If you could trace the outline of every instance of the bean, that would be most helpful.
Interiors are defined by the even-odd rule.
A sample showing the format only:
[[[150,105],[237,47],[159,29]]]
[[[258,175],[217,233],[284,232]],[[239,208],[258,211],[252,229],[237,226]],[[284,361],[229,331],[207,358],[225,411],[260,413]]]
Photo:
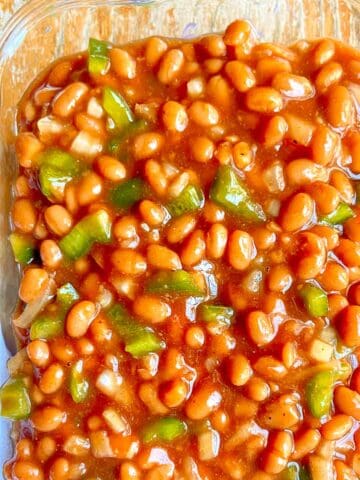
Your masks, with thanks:
[[[292,453],[294,448],[294,443],[293,436],[292,432],[286,431],[280,432],[275,432],[271,434],[268,440],[267,448],[271,451],[275,452],[281,455],[283,458],[288,459]]]
[[[244,355],[240,354],[234,354],[229,357],[226,364],[227,368],[227,374],[231,383],[236,386],[242,386],[246,384],[252,376],[253,372],[250,364],[248,359]]]
[[[70,117],[75,111],[77,107],[84,98],[89,91],[89,87],[85,83],[79,82],[74,82],[65,87],[55,98],[52,106],[54,115],[61,117],[66,118]]]
[[[346,307],[349,305],[347,298],[341,295],[337,294],[330,294],[332,295],[328,295],[329,309],[328,315],[330,319],[332,319],[336,318],[339,313]]]
[[[113,233],[115,237],[119,243],[122,247],[133,248],[137,248],[139,241],[138,230],[139,226],[138,221],[135,216],[127,215],[129,216],[124,216],[115,222],[113,229]]]
[[[275,452],[269,451],[271,452],[265,452],[265,453],[262,460],[262,469],[267,473],[273,475],[281,473],[286,467],[287,463],[287,460],[282,457],[282,456]]]
[[[92,203],[98,199],[102,193],[103,187],[103,182],[100,176],[94,172],[90,171],[83,176],[79,182],[77,186],[76,198],[79,205],[82,206],[88,205]]]
[[[344,225],[344,231],[348,238],[354,242],[360,242],[360,215],[358,215],[346,221]]]
[[[143,255],[131,249],[124,248],[122,249],[118,249],[114,251],[111,257],[112,263],[116,269],[120,272],[125,274],[136,275],[142,274],[146,271],[147,267],[146,259],[143,256]]]
[[[270,83],[275,75],[281,72],[291,72],[291,65],[289,61],[285,59],[274,56],[270,56],[268,57],[260,58],[256,66],[256,76],[260,84]]]
[[[37,464],[30,461],[16,461],[13,466],[12,473],[17,480],[43,480],[45,477],[42,469]]]
[[[210,228],[207,234],[206,239],[206,252],[208,257],[212,259],[220,259],[224,255],[228,239],[228,232],[226,227],[219,223],[214,223]]]
[[[303,280],[314,278],[322,271],[326,258],[326,253],[325,244],[323,240],[315,234],[308,232],[302,232],[297,236],[300,243],[299,250],[299,260],[296,267],[297,276]]]
[[[164,246],[154,244],[149,246],[147,250],[147,260],[149,264],[154,267],[159,269],[172,270],[177,270],[182,268],[182,265],[179,256],[172,250]]]
[[[246,167],[251,163],[253,156],[253,154],[249,144],[245,142],[237,142],[234,146],[232,152],[234,160],[234,162],[237,168],[242,169]]]
[[[310,81],[305,77],[297,75],[287,72],[280,72],[275,75],[272,80],[272,87],[279,91],[283,95],[287,97],[302,100],[309,98],[314,95],[314,89]]]
[[[165,212],[161,205],[155,203],[155,202],[148,200],[143,200],[139,206],[139,210],[145,222],[149,225],[153,227],[159,226],[164,222],[165,218]]]
[[[345,436],[351,429],[353,425],[353,421],[351,417],[341,414],[333,416],[333,418],[323,425],[321,429],[321,433],[324,438],[331,441],[338,440]]]
[[[298,193],[293,196],[290,199],[285,205],[281,212],[280,219],[280,223],[282,227],[285,231],[291,232],[302,229],[305,226],[310,222],[313,216],[314,212],[314,202],[310,195],[303,193]]]
[[[351,159],[352,159],[350,168],[353,173],[359,174],[360,172],[360,135],[359,133],[355,133],[351,135],[350,140],[350,147]]]
[[[333,250],[339,243],[339,235],[337,231],[333,228],[323,225],[315,225],[315,226],[311,228],[310,232],[315,234],[324,240],[327,250]]]
[[[44,266],[52,270],[57,268],[61,262],[62,258],[62,253],[59,246],[54,240],[47,239],[42,242],[40,246],[40,256]]]
[[[164,125],[169,131],[176,132],[183,132],[186,128],[188,124],[188,118],[186,110],[184,106],[177,102],[173,101],[169,101],[164,104],[163,109],[162,118]]]
[[[17,444],[16,445],[16,458],[18,459],[25,460],[29,460],[33,457],[34,453],[34,448],[33,444],[31,440],[27,438],[22,438],[24,439],[19,440]]]
[[[209,97],[214,104],[218,106],[223,108],[228,109],[233,105],[234,97],[234,90],[229,83],[223,76],[219,75],[213,75],[209,80],[206,86],[206,92]]]
[[[126,177],[126,169],[123,163],[112,157],[107,155],[102,155],[96,160],[96,165],[99,172],[104,178],[110,180],[114,182],[118,182],[122,180]]]
[[[15,146],[17,159],[20,165],[25,168],[32,168],[36,163],[38,157],[44,146],[40,141],[33,133],[29,132],[22,132],[17,136]]]
[[[236,46],[243,43],[247,40],[251,33],[251,27],[249,23],[243,20],[236,20],[229,25],[226,29],[224,35],[224,43],[228,46]]]
[[[36,224],[37,218],[37,211],[32,202],[29,199],[21,198],[15,200],[12,209],[12,219],[16,228],[24,233],[29,233],[33,232]]]
[[[17,179],[16,178],[15,189],[15,193],[17,197],[26,197],[31,195],[31,190],[26,176],[24,175],[19,175]]]
[[[38,268],[27,268],[24,273],[20,285],[19,292],[19,296],[22,301],[26,303],[30,303],[39,298],[44,291],[48,284],[49,278],[48,273],[44,269]]]
[[[263,113],[272,113],[279,112],[283,107],[283,100],[281,95],[276,89],[269,87],[254,87],[246,93],[245,103],[248,109],[256,112]]]
[[[191,105],[188,111],[189,116],[192,121],[198,125],[203,127],[207,127],[215,125],[219,122],[219,114],[216,108],[212,104],[199,100],[195,100]]]
[[[207,163],[213,158],[215,147],[213,142],[208,137],[204,136],[198,136],[200,137],[195,137],[192,141],[190,145],[191,153],[194,160],[200,163]]]
[[[284,112],[283,115],[287,123],[288,127],[286,137],[291,140],[296,144],[307,146],[310,144],[315,128],[314,123],[289,112]]]
[[[332,170],[330,178],[330,183],[339,193],[341,198],[347,203],[352,203],[354,196],[354,189],[352,184],[350,180],[342,171],[338,170]]]
[[[357,476],[353,469],[347,466],[343,461],[339,460],[334,460],[334,466],[336,474],[336,479],[339,480],[357,480]]]
[[[55,235],[62,236],[69,232],[72,226],[73,222],[72,218],[70,214],[67,209],[60,205],[52,205],[45,210],[44,215],[45,220],[48,227]]]
[[[204,383],[196,388],[187,402],[185,406],[185,411],[187,416],[192,420],[201,420],[207,417],[219,407],[221,403],[222,399],[222,395],[216,388],[213,384],[209,383]]]
[[[324,271],[318,279],[319,282],[324,289],[328,291],[339,291],[343,290],[348,287],[349,279],[349,275],[347,270],[343,266],[336,262],[328,261]]]
[[[353,124],[354,120],[354,106],[352,98],[349,91],[345,86],[339,85],[333,85],[328,92],[327,100],[328,100],[326,112],[327,118],[329,122],[333,127],[340,128],[344,128],[348,127]]]
[[[194,229],[196,225],[196,218],[190,214],[186,214],[174,220],[170,223],[166,234],[168,242],[172,244],[178,243],[185,239]]]
[[[223,142],[218,145],[218,147],[215,152],[215,157],[219,162],[222,165],[228,165],[232,163],[233,161],[232,147],[230,143],[231,142]]]
[[[55,459],[52,464],[49,471],[50,478],[53,480],[65,480],[69,478],[70,474],[70,465],[69,461],[65,458],[64,457],[60,457],[56,459]]]
[[[339,63],[335,62],[330,62],[322,67],[316,77],[315,81],[315,85],[318,92],[323,94],[333,85],[338,83],[341,79],[343,75],[343,68]]]
[[[39,386],[42,392],[46,394],[52,394],[59,390],[62,386],[64,381],[64,371],[60,364],[56,363],[53,363],[44,371],[39,382]]]
[[[356,267],[360,266],[360,247],[357,243],[347,239],[341,239],[339,242],[339,246],[335,249],[335,253],[344,264],[348,267]]]
[[[51,406],[47,406],[36,409],[32,414],[30,418],[31,418],[32,423],[37,430],[41,432],[49,432],[57,429],[61,424],[65,422],[66,418],[66,413],[58,408]]]
[[[283,264],[279,264],[271,267],[271,269],[267,277],[267,284],[270,291],[277,292],[285,293],[291,286],[293,281],[293,277],[291,272],[287,265]]]
[[[205,342],[205,335],[204,330],[200,327],[196,326],[192,326],[187,329],[185,336],[185,341],[188,346],[192,348],[197,349],[201,348],[203,346]]]
[[[274,338],[276,334],[276,331],[272,323],[270,316],[261,311],[252,311],[246,316],[245,323],[247,333],[252,341],[259,347],[267,344],[271,342]]]
[[[264,377],[269,380],[276,381],[282,378],[287,374],[287,370],[283,363],[278,360],[272,356],[264,356],[258,358],[256,362],[253,365],[254,370],[260,375]]]
[[[206,247],[204,232],[201,230],[195,230],[189,237],[181,251],[181,259],[182,263],[186,266],[193,266],[197,264],[204,258]]]
[[[162,402],[169,408],[176,408],[183,404],[186,399],[188,392],[188,386],[181,378],[177,378],[166,382],[161,385],[159,394]]]
[[[163,55],[166,51],[168,47],[166,42],[162,39],[158,37],[152,37],[147,40],[145,51],[145,59],[148,66],[153,67],[158,63]]]
[[[171,308],[169,304],[159,298],[155,296],[146,295],[142,295],[137,297],[135,302],[133,304],[134,313],[148,322],[153,323],[161,323],[165,321],[171,314]]]
[[[360,306],[356,305],[350,305],[346,306],[341,312],[337,324],[338,331],[343,342],[347,346],[352,347],[356,347],[360,345]]]
[[[235,60],[228,62],[225,66],[225,72],[236,89],[240,92],[245,92],[256,85],[256,79],[254,74],[252,70],[249,66],[244,63],[240,61]]]
[[[315,450],[319,443],[321,439],[321,435],[319,431],[315,429],[308,429],[301,433],[295,440],[294,451],[291,457],[294,460],[300,460],[311,452]]]
[[[119,480],[138,480],[142,477],[141,476],[140,472],[135,463],[129,461],[123,462],[122,461],[120,468],[120,475]]]
[[[161,59],[159,68],[158,73],[158,78],[161,83],[168,85],[174,82],[181,71],[184,65],[185,61],[184,53],[179,49],[171,49],[166,52]]]
[[[329,39],[322,39],[318,44],[314,50],[313,55],[313,60],[314,66],[318,68],[326,63],[332,59],[335,54],[336,49],[335,48],[335,44],[333,40]]]
[[[335,388],[334,395],[334,403],[336,408],[342,413],[346,415],[351,416],[356,420],[360,420],[360,395],[349,388],[344,386],[339,386]]]
[[[328,127],[324,125],[318,125],[313,135],[311,144],[312,152],[312,157],[315,162],[321,165],[326,165],[331,164],[334,158],[337,149],[339,144],[339,136]]]
[[[272,231],[265,227],[256,227],[252,232],[252,236],[254,240],[256,248],[259,250],[267,250],[274,246],[276,242],[276,233]]]
[[[279,115],[274,115],[276,116],[271,117],[269,121],[266,126],[264,134],[264,142],[267,147],[272,147],[282,142],[286,134],[288,129],[288,125],[284,117]]]
[[[221,36],[219,35],[211,34],[213,35],[207,35],[200,40],[200,44],[206,52],[208,54],[212,57],[221,57],[226,55],[226,46]]]
[[[256,254],[256,248],[253,240],[251,236],[246,232],[240,230],[236,230],[230,234],[228,246],[228,260],[231,266],[237,270],[245,270],[250,265],[251,261],[255,258]]]
[[[247,383],[245,388],[245,392],[248,397],[252,400],[257,402],[261,402],[269,398],[270,394],[270,388],[268,384],[262,379],[260,377],[252,376]]]
[[[32,363],[39,368],[43,368],[47,366],[50,360],[50,350],[48,345],[46,341],[40,340],[34,340],[28,344],[26,348],[28,356]]]
[[[323,166],[311,161],[307,159],[297,159],[292,161],[288,163],[285,169],[286,174],[289,184],[293,186],[299,186],[306,185],[318,181],[327,181],[327,170]]]
[[[86,334],[89,327],[94,320],[98,313],[96,305],[90,301],[84,300],[77,303],[72,307],[67,316],[66,321],[66,328],[68,335],[74,338],[78,338]]]
[[[146,159],[158,153],[162,148],[164,144],[164,137],[160,133],[154,132],[147,132],[139,135],[135,137],[134,144],[134,154],[136,159]]]
[[[215,355],[220,358],[222,357],[224,358],[228,356],[234,350],[236,346],[236,340],[234,336],[225,330],[221,335],[214,335],[210,337],[210,341],[209,350]],[[210,327],[207,329],[210,330]]]
[[[310,195],[316,204],[318,212],[322,215],[326,215],[334,211],[338,205],[340,201],[340,196],[338,191],[334,187],[323,182],[316,182],[311,184],[306,187],[306,190]]]
[[[136,74],[136,61],[126,50],[119,48],[114,47],[110,49],[109,54],[111,62],[111,67],[113,70],[120,78],[131,79],[135,78]]]

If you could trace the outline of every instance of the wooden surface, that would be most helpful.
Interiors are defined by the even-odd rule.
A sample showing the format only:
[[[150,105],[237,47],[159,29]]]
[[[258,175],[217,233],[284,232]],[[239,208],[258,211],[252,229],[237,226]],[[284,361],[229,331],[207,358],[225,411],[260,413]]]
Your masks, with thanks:
[[[0,35],[3,30],[4,27],[13,13],[24,4],[27,0],[0,0]]]

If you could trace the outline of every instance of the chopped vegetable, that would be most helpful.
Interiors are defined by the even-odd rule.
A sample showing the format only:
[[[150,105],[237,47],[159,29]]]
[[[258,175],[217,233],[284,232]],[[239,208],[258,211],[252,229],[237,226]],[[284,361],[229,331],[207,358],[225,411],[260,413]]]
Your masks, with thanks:
[[[193,276],[189,273],[183,270],[178,270],[176,271],[165,271],[154,274],[147,282],[145,288],[147,292],[155,294],[160,294],[202,296],[204,295],[204,293],[195,281]]]
[[[177,438],[185,434],[187,430],[187,426],[185,422],[180,420],[175,417],[165,417],[151,422],[143,429],[142,434],[142,439],[144,443],[148,443],[156,441],[171,442]]]
[[[111,238],[111,220],[108,213],[104,210],[99,210],[94,213],[85,217],[79,222],[75,226],[67,235],[60,240],[59,245],[63,253],[70,259],[75,260],[88,253],[92,247],[94,243],[98,243],[105,244],[110,242]]]
[[[217,204],[224,208],[227,212],[235,215],[245,221],[265,221],[266,217],[260,205],[251,199],[250,195],[233,169],[229,166],[223,165],[218,170],[210,191],[210,198]]]
[[[70,282],[67,283],[58,288],[57,293],[57,301],[60,305],[61,306],[67,310],[71,307],[73,303],[80,299],[80,297],[77,291]]]
[[[57,337],[63,334],[64,330],[64,321],[65,315],[63,312],[59,312],[53,316],[51,316],[44,314],[39,317],[35,319],[31,326],[30,331],[30,340],[43,339],[49,339]]]
[[[12,420],[20,420],[25,419],[31,414],[31,403],[28,391],[22,379],[16,379],[10,380],[0,388],[0,415],[8,418]]]
[[[284,469],[280,476],[280,480],[310,480],[310,477],[308,471],[302,466],[295,462],[290,462],[292,463],[289,463],[285,470]]]
[[[333,397],[333,392],[335,377],[334,372],[329,370],[322,371],[314,375],[306,385],[306,398],[309,409],[311,413],[314,417],[319,418],[329,414]]]
[[[117,208],[122,209],[128,209],[136,203],[146,197],[147,187],[144,181],[140,178],[136,177],[123,182],[112,189],[109,194],[110,200]]]
[[[169,212],[173,217],[177,217],[184,214],[196,211],[202,208],[204,204],[204,195],[202,191],[199,187],[192,185],[188,185],[180,194],[180,195],[166,205]]]
[[[127,127],[130,123],[134,122],[134,116],[129,106],[125,100],[120,94],[110,87],[105,87],[103,91],[103,107],[106,112],[111,118],[114,122],[117,128],[122,128]]]
[[[320,217],[319,221],[327,224],[334,225],[343,224],[347,220],[355,216],[354,212],[350,206],[344,202],[340,202],[336,209],[328,215]]]
[[[120,134],[115,136],[111,138],[107,144],[107,151],[112,155],[122,159],[123,161],[127,161],[128,153],[126,149],[128,145],[127,140],[135,135],[142,133],[148,130],[149,126],[148,122],[143,119],[138,119],[131,123],[124,129],[122,130]]]
[[[106,74],[110,67],[110,61],[108,52],[109,48],[109,44],[107,42],[91,38],[90,37],[88,48],[88,69],[91,74],[99,74],[103,75]]]
[[[89,383],[85,378],[83,374],[83,361],[79,359],[72,367],[70,371],[69,387],[72,398],[75,403],[81,403],[85,401],[88,395],[89,391]]]
[[[199,305],[199,311],[201,320],[207,323],[221,323],[225,325],[230,325],[233,317],[234,317],[234,311],[231,307],[212,305]]]
[[[50,149],[46,151],[41,155],[40,160],[39,180],[42,193],[49,198],[58,198],[63,192],[66,184],[79,174],[81,170],[80,164],[73,156],[66,152],[57,148],[53,149]]]
[[[299,294],[303,301],[306,308],[310,316],[327,316],[329,308],[327,293],[319,287],[310,283],[307,283],[300,289]]]
[[[23,265],[26,265],[32,262],[35,256],[36,251],[35,250],[34,242],[32,238],[22,234],[18,233],[12,233],[9,237],[9,239],[13,252],[16,262],[17,262]]]
[[[116,304],[107,311],[107,315],[109,319],[119,335],[125,343],[125,351],[129,353],[136,358],[141,357],[150,353],[157,352],[161,350],[165,347],[165,343],[161,340],[151,328],[141,324],[127,312],[123,306],[119,304]]]

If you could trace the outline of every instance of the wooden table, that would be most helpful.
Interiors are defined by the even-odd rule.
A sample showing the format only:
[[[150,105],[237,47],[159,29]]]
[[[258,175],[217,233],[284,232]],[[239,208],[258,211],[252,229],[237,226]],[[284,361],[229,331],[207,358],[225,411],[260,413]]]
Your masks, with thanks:
[[[18,9],[29,0],[0,0],[0,34],[8,21],[15,12]]]

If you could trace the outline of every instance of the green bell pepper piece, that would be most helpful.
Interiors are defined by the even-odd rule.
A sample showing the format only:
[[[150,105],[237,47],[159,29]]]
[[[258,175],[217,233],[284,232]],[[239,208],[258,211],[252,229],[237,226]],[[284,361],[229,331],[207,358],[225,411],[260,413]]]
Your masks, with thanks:
[[[109,195],[110,200],[113,205],[120,209],[127,209],[131,208],[134,204],[141,200],[145,198],[147,193],[147,186],[144,181],[140,178],[136,177],[125,181],[110,190]]]
[[[145,289],[148,293],[164,295],[168,294],[175,295],[204,296],[204,293],[194,280],[193,276],[185,270],[178,270],[176,271],[167,271],[159,272],[150,277],[145,286]]]
[[[204,195],[202,191],[199,187],[192,185],[188,185],[180,194],[180,195],[170,202],[166,206],[168,210],[172,217],[177,217],[182,215],[186,213],[190,213],[196,211],[200,209],[204,206]]]
[[[72,398],[75,403],[81,403],[85,401],[88,396],[89,392],[89,383],[86,379],[83,374],[83,360],[78,360],[72,367],[70,371],[69,384],[70,393]]]
[[[305,283],[300,290],[299,294],[303,301],[306,309],[311,316],[327,316],[329,309],[328,298],[326,292],[319,287],[310,283]]]
[[[28,391],[21,377],[16,379],[11,379],[0,388],[0,416],[8,418],[12,420],[20,420],[25,419],[31,414],[31,402]]]
[[[203,305],[198,306],[201,320],[207,323],[220,323],[229,326],[234,316],[234,311],[231,307],[214,305]]]
[[[185,422],[175,417],[165,417],[152,421],[143,428],[141,436],[144,443],[148,443],[157,441],[164,442],[171,442],[185,434],[187,430],[187,426]]]
[[[110,87],[104,87],[103,92],[103,107],[106,112],[114,122],[117,128],[122,128],[126,127],[130,124],[135,120],[134,116],[129,106],[123,97],[116,91]]]
[[[49,198],[58,198],[59,192],[63,191],[67,183],[80,174],[81,170],[80,163],[70,154],[58,148],[53,148],[44,152],[39,159],[40,168],[39,169],[39,180],[42,193]]]
[[[69,281],[57,289],[57,301],[59,305],[67,311],[74,303],[80,299],[79,293],[77,291]]]
[[[111,230],[112,224],[108,213],[104,210],[99,210],[85,217],[77,223],[69,233],[59,241],[59,245],[65,256],[72,260],[75,260],[87,254],[95,243],[105,244],[111,242]]]
[[[52,316],[44,314],[41,315],[34,320],[30,328],[30,338],[32,341],[38,339],[51,339],[60,336],[64,333],[64,325],[65,313],[61,312],[57,312],[56,314]]]
[[[165,343],[157,336],[153,329],[142,324],[132,317],[123,306],[119,304],[114,304],[107,312],[107,316],[118,334],[125,343],[125,351],[127,352],[136,358],[144,356],[161,350],[165,347]]]
[[[309,409],[312,415],[316,418],[320,418],[330,413],[330,409],[333,396],[334,381],[336,379],[333,371],[328,370],[322,371],[314,375],[308,382],[306,386],[306,398]]]
[[[138,134],[145,132],[149,129],[149,124],[143,119],[136,119],[120,132],[121,133],[113,137],[108,141],[106,149],[108,153],[119,158],[125,163],[129,160],[128,141],[129,139]]]
[[[298,463],[294,462],[290,462],[280,475],[280,480],[311,480],[308,472],[305,467],[299,465]]]
[[[225,165],[219,167],[214,181],[210,190],[210,197],[215,203],[224,208],[227,212],[236,216],[245,221],[260,222],[267,220],[265,214],[261,206],[253,200],[251,198],[249,193],[243,184],[241,180],[232,167]]]
[[[10,233],[9,239],[13,252],[15,260],[19,263],[23,265],[27,265],[32,262],[35,256],[36,252],[34,242],[32,238],[23,234],[17,233]]]
[[[336,225],[343,224],[347,220],[354,217],[356,215],[352,209],[348,204],[344,202],[340,202],[336,209],[327,215],[319,218],[320,223],[325,223],[331,225]]]
[[[88,48],[88,69],[89,73],[94,74],[99,74],[103,75],[107,73],[110,67],[109,50],[109,45],[107,42],[91,38],[90,37]]]

